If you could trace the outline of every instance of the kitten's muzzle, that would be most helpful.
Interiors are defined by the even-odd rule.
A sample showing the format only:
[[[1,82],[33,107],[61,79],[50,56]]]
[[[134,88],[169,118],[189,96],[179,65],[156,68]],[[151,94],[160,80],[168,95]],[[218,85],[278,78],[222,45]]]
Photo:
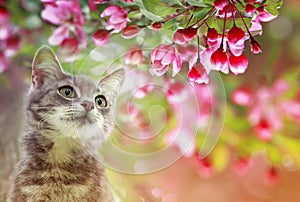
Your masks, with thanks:
[[[90,101],[86,101],[86,100],[82,102],[81,105],[82,106],[85,108],[86,112],[88,112],[92,110],[93,108],[94,110],[94,103]]]

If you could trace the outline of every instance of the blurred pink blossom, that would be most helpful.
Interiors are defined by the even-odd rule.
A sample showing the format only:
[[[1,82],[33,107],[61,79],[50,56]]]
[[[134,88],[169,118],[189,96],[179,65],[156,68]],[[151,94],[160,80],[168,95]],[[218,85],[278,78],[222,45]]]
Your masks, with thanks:
[[[208,178],[212,176],[213,172],[213,167],[209,158],[207,157],[203,159],[200,159],[198,154],[196,154],[194,158],[195,158],[196,165],[198,172],[198,173],[201,177]]]
[[[4,53],[0,51],[0,73],[4,72],[8,67],[8,62],[7,58],[4,54]]]
[[[60,45],[58,51],[59,56],[64,60],[62,61],[68,62],[72,62],[76,60],[79,49],[79,44],[78,40],[77,40],[73,38],[67,38],[63,40],[63,41]]]
[[[231,95],[231,99],[233,103],[243,106],[249,106],[253,103],[254,99],[254,95],[252,91],[249,87],[245,86],[241,86],[234,90]]]
[[[234,168],[235,172],[239,175],[245,175],[248,169],[249,169],[250,159],[249,157],[243,157],[242,159],[241,157],[235,165]]]
[[[270,141],[277,130],[282,129],[284,117],[285,113],[289,115],[288,104],[289,107],[294,106],[293,109],[295,112],[297,109],[290,101],[286,101],[282,96],[288,89],[288,85],[285,81],[281,80],[277,80],[273,85],[269,87],[265,86],[260,87],[254,94],[247,86],[242,86],[233,91],[231,98],[234,103],[239,105],[249,107],[248,115],[248,119],[254,130],[258,138],[264,141]]]
[[[272,186],[277,184],[279,180],[279,175],[277,170],[273,165],[269,170],[265,177],[264,182],[268,185]]]
[[[96,46],[103,46],[108,43],[109,39],[109,32],[105,30],[100,30],[96,31],[93,35],[92,38]]]
[[[137,65],[137,66],[141,65],[144,60],[144,56],[143,55],[142,50],[135,47],[132,47],[125,55],[125,64]]]
[[[12,24],[11,25],[9,13],[5,7],[0,7],[0,73],[4,71],[8,68],[9,62],[9,58],[15,55],[20,48],[21,46],[21,42],[20,37],[21,39],[20,29]]]

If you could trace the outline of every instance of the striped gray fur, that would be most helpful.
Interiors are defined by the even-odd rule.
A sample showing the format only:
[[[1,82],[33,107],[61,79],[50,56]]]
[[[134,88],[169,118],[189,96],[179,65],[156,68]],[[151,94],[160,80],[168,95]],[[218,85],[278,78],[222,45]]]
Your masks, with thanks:
[[[15,169],[12,181],[12,186],[8,201],[13,202],[96,202],[116,201],[115,197],[112,192],[103,167],[97,158],[96,151],[100,145],[109,135],[114,126],[112,111],[114,105],[119,91],[123,81],[124,74],[124,70],[118,70],[95,83],[90,79],[84,76],[71,76],[63,71],[56,56],[50,47],[43,46],[37,52],[33,63],[32,78],[32,82],[26,102],[26,112],[24,133],[22,136],[22,141],[21,158]],[[59,90],[64,86],[71,86],[77,95],[73,98],[63,97]],[[107,106],[96,106],[95,97],[100,95],[104,96],[107,102]],[[84,103],[92,104],[89,109]]]

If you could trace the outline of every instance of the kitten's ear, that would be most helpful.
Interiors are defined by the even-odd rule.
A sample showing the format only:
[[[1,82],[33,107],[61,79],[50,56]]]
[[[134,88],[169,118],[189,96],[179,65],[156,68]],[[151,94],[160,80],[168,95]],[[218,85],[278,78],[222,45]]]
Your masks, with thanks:
[[[32,85],[35,87],[40,87],[45,81],[45,79],[57,79],[63,75],[63,71],[59,62],[55,54],[52,49],[48,46],[41,46],[43,47],[39,48],[35,55],[32,66]]]
[[[114,102],[122,86],[124,80],[125,72],[123,69],[119,69],[101,79],[98,84],[98,87],[111,97],[109,98]]]

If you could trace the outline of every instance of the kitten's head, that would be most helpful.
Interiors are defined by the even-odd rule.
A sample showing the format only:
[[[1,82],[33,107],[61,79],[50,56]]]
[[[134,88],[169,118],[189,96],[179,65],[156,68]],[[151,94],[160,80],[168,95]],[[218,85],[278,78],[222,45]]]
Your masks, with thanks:
[[[32,67],[32,81],[29,93],[28,112],[28,123],[37,130],[39,130],[47,134],[56,134],[60,136],[69,136],[75,138],[81,138],[85,139],[96,138],[105,139],[109,134],[113,127],[113,116],[112,109],[123,81],[124,75],[124,70],[118,70],[101,79],[97,84],[90,79],[84,76],[72,76],[64,72],[54,52],[49,47],[43,46],[37,52],[34,59]]]

